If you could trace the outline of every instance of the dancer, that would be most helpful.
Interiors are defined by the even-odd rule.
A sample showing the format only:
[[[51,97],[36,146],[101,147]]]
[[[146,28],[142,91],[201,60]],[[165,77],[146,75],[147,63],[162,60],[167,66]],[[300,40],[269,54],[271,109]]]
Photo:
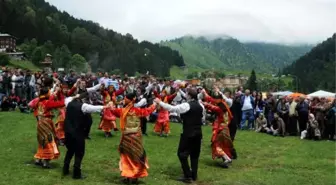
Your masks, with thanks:
[[[104,131],[105,135],[105,137],[110,137],[112,136],[111,132],[113,128],[114,131],[118,131],[118,129],[116,125],[116,116],[111,113],[110,109],[103,109],[101,120],[99,127],[100,130]],[[123,93],[125,89],[121,88],[117,91],[115,91],[115,87],[113,85],[109,85],[106,90],[103,88],[101,88],[101,93],[103,97],[104,106],[111,102],[113,102],[114,105],[116,105],[116,97]]]
[[[31,108],[36,110],[37,123],[37,130],[38,148],[37,152],[34,157],[36,159],[35,164],[43,167],[44,168],[50,168],[49,161],[53,159],[57,159],[59,157],[60,153],[57,146],[56,141],[56,135],[55,126],[52,120],[52,114],[51,110],[57,108],[64,107],[64,101],[54,101],[49,99],[50,97],[49,90],[47,87],[43,87],[40,91],[39,96],[37,100],[33,100],[28,104]]]
[[[154,131],[157,135],[167,137],[170,132],[169,113],[167,110],[163,109],[159,106],[158,107],[158,113],[157,120],[154,127]],[[157,91],[154,91],[154,93],[155,97],[158,98],[165,103],[169,103],[169,105],[176,96],[179,90],[178,87],[176,91],[174,94],[170,95],[169,96],[165,90],[163,90],[160,95]]]
[[[58,139],[59,143],[59,145],[63,146],[64,144],[64,136],[65,138],[64,129],[65,111],[65,106],[63,107],[58,108],[58,112],[56,124],[56,135]],[[59,101],[64,101],[66,96],[68,96],[68,92],[69,92],[68,86],[66,82],[63,82],[61,85],[60,81],[57,81],[56,83],[56,87],[58,90],[57,89],[55,94],[54,92],[54,100]]]
[[[228,164],[232,162],[231,157],[232,159],[233,144],[230,136],[229,125],[233,117],[230,110],[229,106],[226,103],[223,98],[221,98],[215,99],[208,95],[204,89],[203,92],[205,96],[206,101],[209,101],[216,105],[213,105],[206,102],[203,103],[206,108],[212,111],[216,114],[216,119],[213,124],[213,133],[211,141],[212,143],[212,159],[219,158],[223,159],[223,166],[224,168],[228,168]],[[215,91],[219,93],[219,91],[216,87]]]
[[[112,103],[105,106],[95,106],[84,103],[81,102],[81,99],[88,97],[88,93],[83,93],[74,97],[69,97],[65,99],[66,113],[65,123],[64,127],[65,131],[65,143],[67,151],[65,158],[64,157],[63,175],[68,175],[69,171],[70,163],[73,156],[75,155],[75,159],[73,173],[73,179],[82,179],[81,166],[81,162],[84,156],[85,150],[85,139],[86,135],[84,121],[85,123],[86,116],[85,114],[96,112],[101,112],[104,108],[107,109],[112,107]]]
[[[142,178],[148,176],[147,168],[149,168],[145,151],[143,147],[142,139],[142,135],[140,123],[139,118],[149,116],[155,109],[156,105],[154,104],[146,108],[140,108],[134,107],[134,103],[136,99],[136,95],[133,93],[126,95],[124,102],[125,108],[117,108],[110,110],[114,115],[120,118],[120,128],[122,133],[121,140],[119,145],[120,159],[119,165],[121,173],[121,176],[125,178],[123,183],[127,183],[131,182],[136,183],[138,180],[138,178]]]
[[[178,156],[183,170],[184,176],[177,180],[187,183],[191,183],[197,180],[198,168],[198,162],[201,148],[202,132],[202,123],[205,118],[205,110],[202,104],[198,101],[197,92],[196,88],[190,88],[186,94],[188,102],[179,105],[173,106],[163,102],[158,97],[154,101],[157,103],[164,109],[170,112],[175,112],[181,115],[183,127],[183,131],[181,135],[178,150]],[[191,169],[188,162],[188,161],[190,155]]]
[[[87,93],[91,93],[96,91],[100,89],[102,85],[103,82],[100,83],[95,86],[90,88],[86,88],[86,81],[79,79],[78,79],[76,83],[74,85],[70,90],[68,94],[70,96],[74,94],[79,94],[87,92]],[[91,139],[89,136],[90,131],[92,123],[92,118],[91,114],[87,113],[85,114],[86,118],[85,120],[84,118],[84,123],[83,123],[85,126],[86,139]],[[81,99],[82,102],[85,103],[89,104],[90,103],[89,96],[85,96],[87,97]]]

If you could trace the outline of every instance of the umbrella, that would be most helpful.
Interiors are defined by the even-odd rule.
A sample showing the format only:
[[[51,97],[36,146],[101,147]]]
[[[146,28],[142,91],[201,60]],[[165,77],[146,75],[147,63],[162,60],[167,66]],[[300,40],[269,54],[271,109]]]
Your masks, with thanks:
[[[302,96],[306,97],[306,95],[301,93],[296,93],[298,92],[294,93],[293,93],[287,96],[294,98],[297,98]]]

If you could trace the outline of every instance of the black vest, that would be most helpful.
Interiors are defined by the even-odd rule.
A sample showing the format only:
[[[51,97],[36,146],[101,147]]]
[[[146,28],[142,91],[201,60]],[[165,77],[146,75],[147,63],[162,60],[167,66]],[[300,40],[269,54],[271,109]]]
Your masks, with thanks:
[[[77,100],[73,100],[67,105],[66,112],[65,120],[64,125],[64,129],[65,133],[70,135],[75,138],[84,138],[85,136],[84,132],[85,126],[86,125],[82,123],[85,123],[87,118],[86,119],[86,115],[81,110],[83,103]]]
[[[195,101],[188,102],[190,106],[190,110],[187,112],[183,114],[181,114],[181,116],[183,124],[183,135],[187,137],[200,136],[202,136],[202,124],[203,112],[203,108],[198,101],[194,100]]]

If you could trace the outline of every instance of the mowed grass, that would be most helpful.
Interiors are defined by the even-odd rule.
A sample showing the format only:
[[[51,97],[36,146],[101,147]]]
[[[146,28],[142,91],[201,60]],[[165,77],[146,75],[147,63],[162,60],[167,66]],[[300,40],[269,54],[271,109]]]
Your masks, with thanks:
[[[304,140],[300,140],[296,137],[288,137],[282,138],[246,131],[238,131],[235,142],[235,146],[238,152],[238,157],[229,169],[224,169],[218,166],[219,160],[212,161],[210,147],[211,127],[206,125],[203,129],[204,136],[199,167],[199,181],[193,184],[206,185],[298,185],[304,184],[321,185],[335,185],[335,143],[324,141],[317,142]],[[95,115],[91,133],[92,140],[86,142],[86,152],[83,162],[82,171],[88,177],[84,180],[74,180],[70,177],[62,178],[61,174],[62,162],[66,151],[62,146],[60,159],[52,161],[53,169],[45,170],[33,165],[33,156],[37,149],[36,132],[36,121],[33,115],[12,112],[4,113],[0,112],[0,144],[1,148],[0,157],[0,184],[21,185],[52,185],[85,184],[93,185],[112,184],[120,184],[120,174],[118,166],[119,159],[118,148],[120,133],[115,134],[112,138],[105,139],[102,132],[97,129],[99,117]],[[181,128],[181,124],[171,123],[172,133],[168,138],[160,138],[151,134],[153,125],[149,123],[148,127],[150,135],[144,138],[144,145],[148,156],[150,167],[148,177],[141,180],[143,184],[156,185],[175,185],[182,184],[174,180],[181,175],[180,165],[176,154]]]

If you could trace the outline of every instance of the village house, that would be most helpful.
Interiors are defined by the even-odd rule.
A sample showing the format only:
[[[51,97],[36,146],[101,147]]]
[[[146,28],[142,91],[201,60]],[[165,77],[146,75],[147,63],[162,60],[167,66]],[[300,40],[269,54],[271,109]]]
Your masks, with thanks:
[[[248,79],[248,77],[244,77],[236,75],[230,75],[223,78],[218,79],[212,78],[208,78],[205,80],[205,84],[207,88],[211,88],[211,86],[216,85],[220,88],[225,88],[234,89],[240,86],[244,86]]]
[[[12,36],[8,34],[4,34],[0,33],[0,49],[4,49],[7,52],[15,52],[16,48],[16,37]]]

